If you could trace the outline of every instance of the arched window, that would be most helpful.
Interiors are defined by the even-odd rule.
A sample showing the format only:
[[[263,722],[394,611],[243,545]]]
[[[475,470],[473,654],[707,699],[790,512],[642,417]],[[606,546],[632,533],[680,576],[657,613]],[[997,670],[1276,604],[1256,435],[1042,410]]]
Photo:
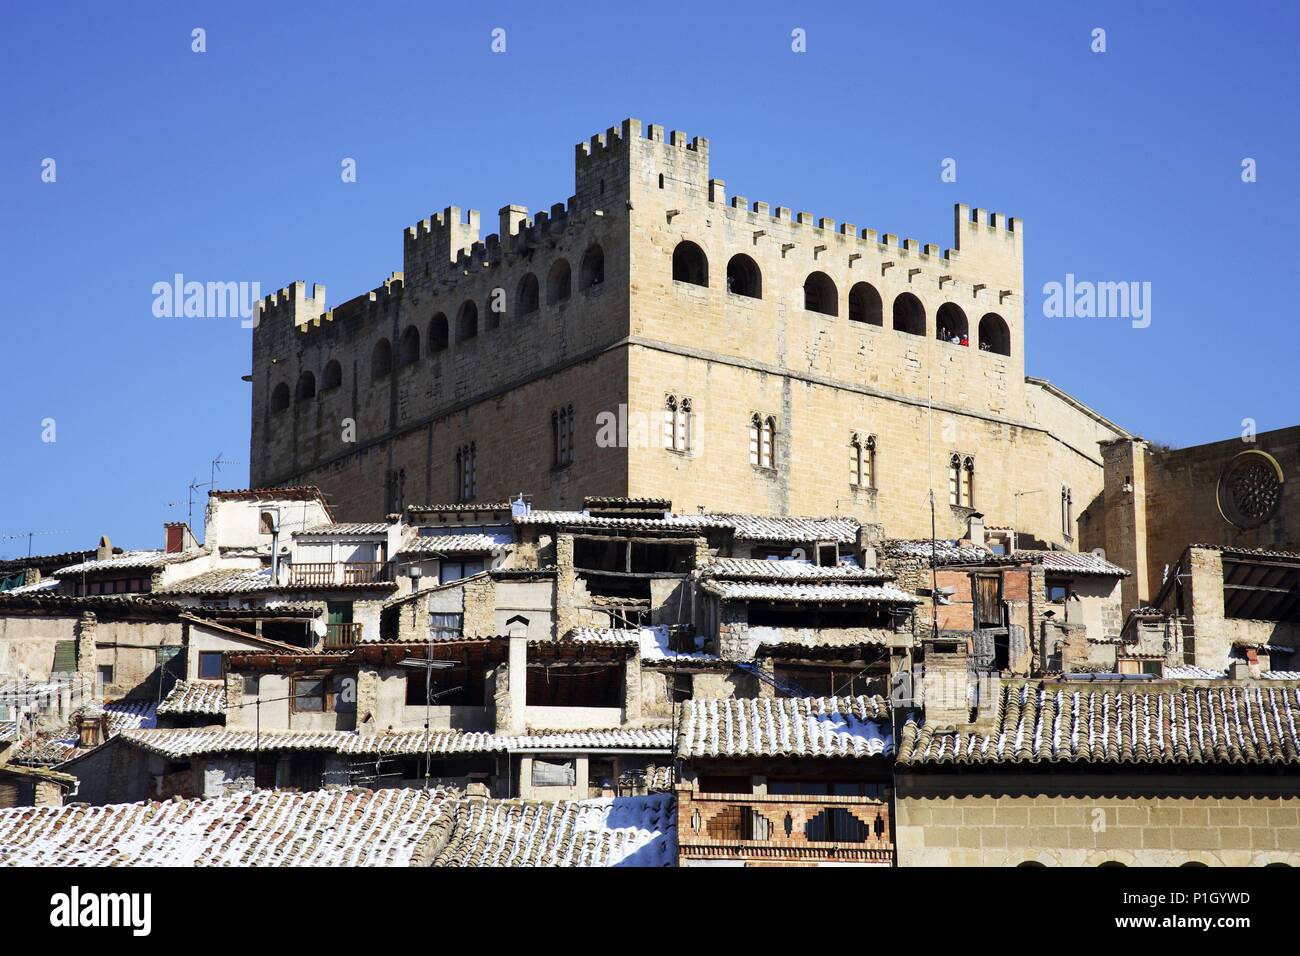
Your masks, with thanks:
[[[762,299],[762,278],[760,269],[752,258],[744,254],[737,254],[729,260],[727,268],[727,290],[733,294],[759,299]]]
[[[707,259],[702,249],[694,243],[686,240],[678,243],[673,252],[672,263],[672,280],[702,286],[708,286],[708,268]]]
[[[946,302],[938,310],[936,314],[936,338],[943,341],[964,346],[969,346],[968,337],[969,333],[968,320],[963,310],[954,303]]]
[[[1011,355],[1010,334],[1007,325],[1001,316],[995,313],[987,313],[981,319],[979,325],[979,346],[982,351],[988,351],[1007,356]]]
[[[833,316],[838,316],[838,291],[833,281],[823,272],[813,272],[806,279],[804,285],[804,306],[806,310]]]
[[[665,449],[683,452],[689,451],[691,443],[691,425],[692,403],[690,398],[679,398],[674,395],[667,395],[664,412],[663,445]]]
[[[321,390],[324,391],[340,387],[342,383],[342,371],[340,363],[336,360],[330,360],[326,365],[322,373]]]
[[[316,394],[316,383],[314,375],[309,371],[303,371],[299,377],[296,390],[296,400],[301,401],[314,398]]]
[[[275,533],[276,527],[275,517],[271,511],[262,511],[259,516],[259,534],[269,535]]]
[[[585,292],[604,283],[604,260],[603,251],[599,245],[594,244],[587,249],[583,257],[580,268],[580,288]]]
[[[948,476],[950,505],[959,506],[962,500],[961,493],[962,484],[961,475],[961,456],[955,453],[950,456],[948,468]]]
[[[850,442],[850,476],[852,485],[862,489],[874,489],[876,472],[876,437],[871,434],[862,439],[858,433],[853,433]]]
[[[474,338],[478,335],[478,307],[472,300],[467,300],[462,306],[459,312],[457,322],[457,341],[459,342]]]
[[[521,316],[530,314],[538,310],[540,298],[539,283],[536,276],[532,273],[527,273],[520,282],[516,295],[516,313]]]
[[[273,390],[271,397],[271,412],[281,412],[289,408],[291,396],[289,386],[284,383],[279,383]]]
[[[430,354],[436,354],[448,348],[449,342],[449,323],[446,314],[439,312],[431,319],[429,327],[429,348]]]
[[[750,460],[752,465],[767,469],[775,469],[777,433],[775,419],[770,416],[765,418],[755,412],[750,419]]]
[[[849,320],[879,326],[883,326],[883,306],[880,294],[869,282],[859,282],[852,286],[849,295]]]
[[[571,294],[571,269],[566,259],[558,259],[552,266],[548,276],[548,291],[547,298],[548,304],[554,304],[568,300]]]
[[[502,316],[506,310],[506,299],[505,290],[500,287],[495,287],[489,293],[485,305],[486,328],[490,331],[499,328]]]
[[[406,328],[402,334],[400,341],[398,364],[403,367],[417,362],[420,356],[420,336],[417,328],[413,325]]]
[[[974,508],[974,483],[975,465],[973,457],[967,455],[963,460],[963,507]]]
[[[1061,494],[1061,506],[1062,534],[1067,537],[1071,537],[1073,524],[1072,507],[1072,490],[1068,487],[1062,487]]]
[[[925,335],[926,318],[924,307],[918,298],[911,293],[902,293],[895,298],[893,305],[893,326],[895,330],[915,335]]]
[[[392,349],[388,339],[382,337],[375,345],[372,351],[371,362],[371,374],[372,380],[380,379],[390,374],[392,369]]]

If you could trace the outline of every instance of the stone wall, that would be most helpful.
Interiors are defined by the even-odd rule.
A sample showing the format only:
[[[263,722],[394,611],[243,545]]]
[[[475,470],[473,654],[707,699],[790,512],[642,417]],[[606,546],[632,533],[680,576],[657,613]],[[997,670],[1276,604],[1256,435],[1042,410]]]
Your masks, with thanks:
[[[1029,861],[1051,865],[1094,866],[1114,861],[1129,866],[1176,866],[1190,862],[1231,866],[1261,865],[1277,862],[1300,866],[1300,788],[1292,781],[1280,786],[1275,780],[1240,778],[1228,784],[1190,776],[1151,778],[1092,775],[1076,786],[1060,778],[999,778],[979,781],[927,774],[903,774],[899,779],[896,828],[899,866],[1012,866]]]
[[[451,207],[408,230],[403,272],[371,292],[329,310],[324,289],[294,285],[267,299],[253,340],[252,483],[314,483],[326,489],[340,519],[368,519],[402,501],[450,499],[455,493],[454,450],[475,442],[480,500],[529,491],[536,505],[576,507],[585,494],[669,496],[680,511],[703,507],[769,513],[850,513],[868,522],[889,518],[891,535],[929,534],[929,505],[914,476],[931,473],[941,498],[941,536],[962,533],[967,512],[946,507],[946,461],[953,451],[976,459],[975,505],[994,524],[1017,526],[1043,540],[1071,544],[1080,534],[1061,527],[1057,489],[1069,487],[1080,512],[1103,492],[1099,443],[1121,432],[1045,382],[1024,380],[1023,224],[983,210],[955,208],[952,251],[733,196],[709,172],[709,141],[631,121],[577,150],[574,197],[529,221],[523,207],[502,208],[498,234],[480,239],[479,215]],[[662,415],[669,394],[693,402],[692,448],[686,452],[663,449]],[[877,488],[851,486],[844,469],[853,433],[877,438]],[[577,429],[576,463],[556,468],[551,453],[550,412],[573,404]],[[755,411],[777,419],[777,468],[749,464],[749,418]],[[705,286],[673,279],[673,253],[682,241],[695,244],[708,262]],[[746,255],[761,274],[761,297],[739,295],[728,287],[728,263]],[[962,310],[970,343],[966,347],[937,338],[939,308]],[[906,294],[925,312],[919,335],[894,328],[894,303]],[[814,272],[833,284],[826,313],[805,309],[804,282]],[[1009,355],[979,349],[981,319],[1006,325]],[[881,297],[882,318],[851,316],[850,299],[869,283]],[[563,261],[572,269],[572,294],[551,302],[547,278]],[[520,284],[531,274],[541,283],[538,311],[522,314]],[[385,341],[394,349],[394,369],[375,377],[371,353]],[[603,252],[604,280],[592,286],[582,264],[597,247]],[[473,337],[457,336],[458,317],[468,302],[478,305]],[[430,351],[430,331],[446,316],[450,344]],[[401,341],[419,335],[418,355],[401,365]],[[293,393],[287,408],[274,410],[271,395],[281,385]],[[340,362],[339,384],[323,389],[325,367]],[[617,422],[614,442],[598,432],[602,414]],[[316,393],[297,398],[305,374],[315,376]],[[940,443],[927,447],[930,403]],[[505,314],[490,311],[497,290],[504,290]],[[1054,493],[1015,496],[1028,487]]]

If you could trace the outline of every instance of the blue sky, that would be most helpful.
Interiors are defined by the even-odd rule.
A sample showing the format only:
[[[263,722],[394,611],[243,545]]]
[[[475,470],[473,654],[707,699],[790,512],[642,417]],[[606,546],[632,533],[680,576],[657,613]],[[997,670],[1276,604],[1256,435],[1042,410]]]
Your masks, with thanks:
[[[734,193],[949,247],[954,201],[1022,216],[1026,223],[1027,373],[1047,378],[1143,436],[1180,446],[1238,435],[1246,417],[1265,430],[1296,423],[1293,227],[1299,218],[1296,44],[1300,14],[1292,3],[748,3],[660,2],[635,10],[582,3],[6,3],[0,18],[0,272],[4,293],[4,410],[0,417],[0,536],[37,530],[36,552],[89,547],[105,531],[124,547],[160,547],[162,521],[186,518],[190,480],[207,481],[211,459],[224,452],[223,487],[247,484],[250,335],[236,320],[155,318],[151,287],[178,272],[195,279],[259,282],[267,292],[299,278],[327,284],[332,305],[373,287],[401,264],[401,228],[450,203],[482,210],[487,223],[506,202],[542,209],[571,195],[573,144],[629,116],[711,138],[713,172]],[[1041,286],[1068,273],[1094,280],[1151,282],[1151,326],[1136,330],[1127,320],[1043,318]],[[27,539],[0,538],[0,556],[26,553]],[[358,182],[340,182],[342,158],[357,159]],[[492,28],[506,29],[506,53],[490,52]],[[792,29],[806,29],[807,53],[791,53]],[[1258,182],[1240,181],[1244,157],[1257,160]],[[940,181],[940,162],[957,159],[957,182]],[[191,52],[193,28],[207,30],[207,53]],[[1093,28],[1106,29],[1106,53],[1090,51]],[[44,158],[56,159],[57,182],[40,181]],[[45,420],[54,419],[56,441],[42,441]]]

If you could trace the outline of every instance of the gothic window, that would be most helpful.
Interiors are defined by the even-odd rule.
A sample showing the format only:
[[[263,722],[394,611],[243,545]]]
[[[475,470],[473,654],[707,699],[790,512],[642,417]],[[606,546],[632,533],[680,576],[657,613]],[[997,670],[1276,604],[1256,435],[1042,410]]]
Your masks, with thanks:
[[[968,456],[963,459],[963,505],[968,508],[974,508],[974,485],[975,465],[973,457]]]
[[[670,394],[666,399],[664,414],[663,448],[683,452],[689,451],[691,446],[691,425],[692,405],[690,397],[680,399]]]
[[[961,460],[960,455],[954,453],[950,457],[948,469],[949,495],[950,505],[957,506],[961,504]]]
[[[850,444],[850,477],[852,486],[864,489],[875,489],[875,465],[876,439],[874,435],[869,435],[863,438],[857,433],[852,434]]]
[[[457,500],[461,502],[472,501],[476,495],[476,443],[471,442],[457,448],[455,458],[456,486]]]
[[[750,419],[750,460],[752,465],[767,469],[775,469],[777,432],[775,418],[770,416],[764,418],[755,412]]]
[[[405,468],[387,471],[387,500],[389,513],[399,513],[405,508]]]
[[[1072,536],[1073,519],[1072,510],[1072,490],[1068,487],[1062,487],[1061,494],[1061,509],[1062,531],[1063,536],[1068,537]]]
[[[574,411],[572,404],[552,411],[551,421],[553,444],[553,467],[560,468],[572,463],[575,459],[576,444]]]

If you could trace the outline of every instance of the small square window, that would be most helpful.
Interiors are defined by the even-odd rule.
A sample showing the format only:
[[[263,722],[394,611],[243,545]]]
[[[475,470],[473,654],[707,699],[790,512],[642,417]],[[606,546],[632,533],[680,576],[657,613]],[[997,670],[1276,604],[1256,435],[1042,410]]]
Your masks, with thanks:
[[[214,680],[222,679],[223,669],[222,652],[199,652],[199,679]]]

